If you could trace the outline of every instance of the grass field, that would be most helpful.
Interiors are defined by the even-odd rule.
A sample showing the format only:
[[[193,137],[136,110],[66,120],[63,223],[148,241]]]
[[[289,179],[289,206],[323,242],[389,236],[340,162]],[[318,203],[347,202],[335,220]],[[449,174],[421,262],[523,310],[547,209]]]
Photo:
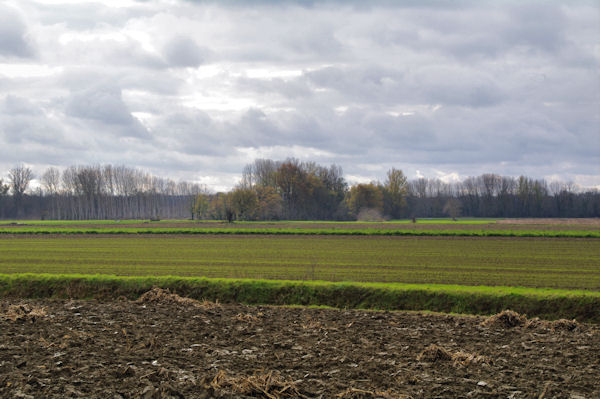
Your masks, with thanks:
[[[5,236],[0,239],[0,273],[63,273],[133,275],[164,275],[305,280],[478,285],[491,285],[600,290],[600,241],[596,239],[475,238],[437,237],[319,236],[209,235],[194,236],[180,235],[155,236],[147,235],[96,236],[54,235],[50,236]]]
[[[600,322],[600,225],[598,219],[566,220],[520,220],[468,219],[457,222],[445,219],[380,222],[239,222],[231,224],[214,221],[43,221],[0,222],[0,295],[80,297],[115,295],[136,296],[154,285],[175,289],[191,297],[252,303],[293,304],[386,309],[406,309],[489,314],[508,307],[535,316],[551,318],[576,317],[583,321]]]

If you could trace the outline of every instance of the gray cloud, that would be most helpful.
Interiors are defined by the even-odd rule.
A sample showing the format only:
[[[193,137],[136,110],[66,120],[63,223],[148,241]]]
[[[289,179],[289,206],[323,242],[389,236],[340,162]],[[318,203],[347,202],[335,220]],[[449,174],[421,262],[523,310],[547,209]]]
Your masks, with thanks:
[[[41,110],[37,107],[30,101],[28,99],[19,97],[12,95],[7,95],[2,103],[0,103],[0,112],[7,115],[38,115],[42,114]]]
[[[167,42],[163,50],[166,59],[169,65],[176,67],[196,67],[205,62],[208,56],[209,51],[198,46],[198,44],[192,39],[188,37],[178,36]]]
[[[80,145],[65,133],[64,128],[60,123],[49,118],[43,108],[28,99],[12,95],[8,95],[0,99],[0,155],[4,162],[11,164],[22,162],[23,158],[59,164],[65,159],[65,155],[72,151],[81,151],[86,148]]]
[[[109,68],[99,65],[82,66],[65,67],[63,71],[54,78],[55,82],[54,84],[60,87],[68,89],[73,92],[83,92],[90,89],[93,86],[98,86],[107,85],[121,88],[121,90],[135,90],[162,96],[170,96],[178,94],[185,82],[180,78],[164,71],[150,70],[143,68]]]
[[[504,100],[505,95],[492,77],[479,71],[463,67],[452,67],[433,65],[427,65],[415,71],[405,71],[402,66],[398,69],[384,68],[376,66],[356,69],[344,69],[332,67],[328,67],[311,72],[307,74],[308,79],[317,87],[335,90],[343,97],[354,102],[390,104],[404,103],[458,105],[472,107],[482,107],[494,105]]]
[[[224,156],[232,150],[231,144],[223,134],[224,130],[222,126],[211,119],[209,115],[201,111],[183,110],[176,110],[174,113],[163,116],[153,130],[156,140],[164,145],[164,147],[174,151],[192,155],[213,156]]]
[[[110,85],[99,85],[72,94],[66,105],[66,114],[90,123],[90,127],[100,132],[106,132],[125,137],[135,137],[142,138],[148,136],[148,133],[144,126],[135,118],[131,114],[127,106],[123,101],[120,88]]]
[[[0,5],[0,57],[11,57],[30,58],[35,55],[35,49],[30,40],[25,23],[17,11],[8,6]]]
[[[123,41],[117,40],[96,39],[83,41],[75,40],[68,43],[63,50],[62,56],[82,61],[87,65],[109,65],[114,68],[119,66],[128,67],[132,66],[146,68],[165,68],[167,65],[159,55],[150,53],[142,48],[139,42],[131,39]]]
[[[566,21],[564,14],[558,4],[544,4],[535,2],[519,4],[511,9],[509,13],[512,22],[509,29],[504,33],[513,45],[523,45],[533,49],[549,52],[556,52],[559,48],[565,44],[564,30]]]

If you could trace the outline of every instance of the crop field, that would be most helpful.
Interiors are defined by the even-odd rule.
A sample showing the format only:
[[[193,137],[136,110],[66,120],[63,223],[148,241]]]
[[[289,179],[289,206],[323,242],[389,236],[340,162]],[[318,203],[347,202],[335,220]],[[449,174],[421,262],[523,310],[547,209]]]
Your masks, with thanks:
[[[99,236],[56,235],[52,236],[5,236],[0,239],[0,273],[65,273],[131,275],[163,275],[306,280],[475,285],[501,285],[531,287],[600,290],[600,242],[595,239],[478,238],[427,237],[314,236],[212,235],[193,236],[181,235],[153,236],[149,235]]]
[[[117,291],[130,298],[153,286],[175,288],[194,297],[251,303],[302,304],[389,309],[421,309],[486,314],[511,306],[529,314],[552,318],[578,316],[582,320],[600,322],[600,222],[596,219],[519,220],[467,219],[462,220],[430,219],[431,220],[376,222],[235,222],[175,220],[159,221],[24,221],[0,223],[0,295],[66,296],[91,297],[97,292]],[[108,276],[117,280],[98,279],[92,276]],[[119,280],[129,276],[133,282]]]

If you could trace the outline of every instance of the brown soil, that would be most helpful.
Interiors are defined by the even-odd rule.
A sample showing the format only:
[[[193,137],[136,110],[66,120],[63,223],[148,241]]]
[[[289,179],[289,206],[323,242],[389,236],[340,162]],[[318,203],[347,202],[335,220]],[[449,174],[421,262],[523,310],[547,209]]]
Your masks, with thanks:
[[[232,304],[214,304],[182,299],[170,293],[154,291],[137,301],[115,300],[110,302],[74,301],[0,300],[0,398],[245,398],[502,398],[600,398],[600,327],[565,320],[553,323],[513,316],[496,318],[496,322],[484,323],[486,318],[397,312],[376,312],[297,308],[255,307]]]
[[[497,221],[498,224],[510,224],[519,225],[523,224],[530,225],[552,225],[557,226],[566,225],[576,227],[581,227],[586,226],[591,227],[600,228],[600,218],[524,218],[522,219],[506,219]]]
[[[48,228],[63,227],[99,229],[104,228],[114,229],[123,228],[140,228],[144,229],[165,228],[204,228],[215,229],[219,228],[252,229],[287,229],[291,228],[314,229],[373,229],[436,230],[526,230],[530,229],[558,231],[563,230],[600,230],[600,218],[522,218],[520,219],[502,219],[482,224],[427,223],[405,224],[383,223],[365,223],[335,224],[319,222],[283,222],[271,223],[267,222],[249,223],[234,223],[207,221],[186,222],[165,220],[160,222],[136,221],[124,221],[118,224],[88,223],[82,222],[76,225],[66,224],[56,224],[51,226],[40,224],[11,223],[2,226],[13,228],[18,227],[24,228],[35,227],[41,227]]]

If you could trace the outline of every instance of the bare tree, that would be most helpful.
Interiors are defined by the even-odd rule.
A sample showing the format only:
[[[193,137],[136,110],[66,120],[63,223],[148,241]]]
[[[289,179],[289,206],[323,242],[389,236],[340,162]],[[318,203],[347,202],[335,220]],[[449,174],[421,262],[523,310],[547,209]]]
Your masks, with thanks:
[[[4,183],[2,179],[0,179],[0,196],[6,195],[8,192],[10,188],[10,186]]]
[[[278,162],[268,159],[256,159],[253,164],[250,165],[253,176],[252,182],[256,185],[264,186],[277,187],[276,174],[278,166]]]
[[[60,180],[60,171],[56,168],[51,167],[46,170],[42,176],[41,181],[42,179],[42,185],[47,195],[54,195],[58,192]]]
[[[254,176],[253,169],[254,169],[252,164],[249,164],[244,167],[242,174],[242,179],[240,183],[240,187],[244,189],[252,189],[254,185]]]
[[[5,197],[8,192],[10,188],[8,184],[4,184],[3,180],[1,178],[0,180],[0,217],[3,218],[5,217],[5,207],[4,205],[5,201]]]
[[[9,181],[15,203],[16,211],[17,218],[22,216],[22,202],[24,194],[34,176],[31,169],[23,165],[19,165],[9,170]]]
[[[42,185],[46,193],[46,196],[50,197],[50,202],[51,210],[50,217],[53,219],[58,219],[58,200],[57,195],[59,190],[60,178],[60,173],[58,169],[50,167],[46,170],[42,176]]]

